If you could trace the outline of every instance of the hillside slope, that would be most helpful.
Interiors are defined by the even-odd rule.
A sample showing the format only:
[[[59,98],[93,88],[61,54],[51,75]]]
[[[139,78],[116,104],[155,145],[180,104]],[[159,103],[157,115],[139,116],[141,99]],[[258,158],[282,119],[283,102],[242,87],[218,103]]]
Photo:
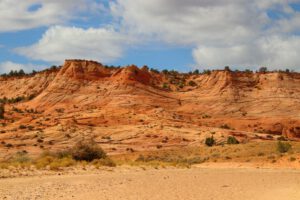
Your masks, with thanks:
[[[282,135],[291,139],[300,140],[300,73],[255,73],[220,71],[216,70],[209,74],[180,74],[172,72],[165,74],[152,71],[146,67],[140,68],[133,66],[118,68],[109,68],[93,61],[75,60],[67,60],[59,70],[42,72],[31,76],[0,78],[0,99],[23,97],[22,101],[14,103],[7,103],[5,107],[5,119],[1,120],[0,151],[2,157],[18,150],[24,150],[35,153],[46,150],[54,150],[65,148],[82,139],[91,138],[100,143],[109,153],[119,153],[134,149],[135,151],[177,146],[198,145],[213,132],[220,143],[228,135],[235,135],[243,142],[254,140],[272,140]]]

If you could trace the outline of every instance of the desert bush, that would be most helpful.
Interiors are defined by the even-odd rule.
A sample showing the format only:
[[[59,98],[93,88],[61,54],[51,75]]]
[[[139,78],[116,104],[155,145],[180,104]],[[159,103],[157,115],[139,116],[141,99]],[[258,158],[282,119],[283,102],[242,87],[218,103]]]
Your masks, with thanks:
[[[60,168],[64,168],[69,167],[75,165],[76,162],[70,157],[65,157],[61,159],[54,159],[49,165],[50,169],[53,170],[59,170]]]
[[[203,74],[211,75],[209,74],[211,74],[211,70],[203,70]]]
[[[92,161],[96,159],[103,159],[107,157],[107,156],[103,149],[99,146],[93,141],[89,141],[91,142],[80,142],[75,145],[71,151],[71,154],[74,160],[85,161],[91,162]]]
[[[15,107],[14,107],[11,109],[15,112],[19,113],[23,113],[23,111],[22,110]]]
[[[287,141],[289,139],[285,138],[287,137],[281,136],[276,139],[279,141]]]
[[[227,144],[239,144],[239,141],[233,136],[229,136],[227,139]]]
[[[27,152],[25,151],[19,151],[21,152],[17,152],[10,160],[10,162],[23,163],[30,162],[31,160],[29,157]]]
[[[38,170],[39,169],[43,169],[49,166],[50,169],[53,170],[58,170],[58,169],[72,166],[76,164],[76,161],[71,158],[73,157],[70,156],[61,158],[55,157],[57,156],[53,153],[45,152],[47,153],[43,153],[34,163]]]
[[[116,163],[112,160],[109,158],[107,157],[103,159],[97,159],[92,161],[92,164],[98,168],[102,166],[112,167],[116,167]]]
[[[268,71],[267,67],[260,67],[259,70],[259,72],[264,73],[266,73]]]
[[[159,70],[152,68],[149,70],[154,73],[159,74],[161,72]]]
[[[225,129],[231,129],[229,125],[228,124],[224,124],[220,126],[220,128]]]
[[[66,150],[59,151],[55,153],[55,156],[60,159],[67,157],[72,157],[71,150],[68,149]]]
[[[289,161],[293,162],[297,160],[295,157],[290,157]]]
[[[224,69],[226,71],[231,71],[230,67],[229,66],[225,66]]]
[[[56,159],[53,155],[47,154],[42,154],[34,163],[37,168],[37,169],[41,169],[46,167],[52,163]]]
[[[25,129],[28,128],[24,125],[21,125],[20,124],[19,129]]]
[[[168,74],[170,72],[166,69],[165,69],[163,70],[162,71],[163,74]]]
[[[43,143],[44,141],[44,140],[40,138],[38,139],[37,140],[38,143]]]
[[[163,83],[163,88],[166,89],[170,89],[169,85],[167,83]]]
[[[205,144],[210,147],[214,145],[215,144],[215,140],[213,136],[209,137],[205,139]]]
[[[277,151],[281,153],[285,153],[289,151],[291,149],[291,145],[290,144],[286,142],[278,141],[277,146]]]
[[[162,163],[178,166],[188,166],[188,167],[194,164],[199,164],[205,162],[206,159],[202,159],[202,158],[198,156],[186,158],[178,155],[166,154],[162,154],[164,155],[146,155],[148,156],[141,155],[134,161],[138,162],[149,163],[154,162],[164,164]]]
[[[206,114],[205,113],[202,117],[203,119],[207,119],[212,117],[211,116]]]
[[[261,152],[260,152],[256,155],[260,157],[265,156],[265,153]]]
[[[184,85],[185,86],[183,82],[179,82],[178,85],[178,87],[182,89],[183,87],[184,89]]]
[[[0,119],[4,119],[4,112],[5,114],[4,104],[0,103]]]
[[[197,83],[193,81],[189,81],[188,83],[190,87],[191,86],[193,87],[197,86]]]
[[[199,71],[199,69],[197,69],[192,72],[192,73],[197,75],[197,74],[201,73]]]
[[[87,143],[83,142],[77,143],[73,148],[66,150],[55,152],[44,151],[39,157],[34,160],[30,159],[26,151],[22,151],[13,156],[5,162],[5,166],[1,161],[0,164],[0,168],[11,166],[29,167],[33,165],[38,169],[42,169],[59,170],[62,168],[73,166],[77,164],[84,165],[88,164],[88,162],[92,162],[91,164],[95,165],[96,167],[103,166],[115,167],[116,166],[115,162],[105,155],[107,154],[94,142],[92,141]],[[75,162],[80,161],[82,162]]]
[[[5,147],[10,148],[14,146],[10,143],[6,143],[8,144],[5,144]]]

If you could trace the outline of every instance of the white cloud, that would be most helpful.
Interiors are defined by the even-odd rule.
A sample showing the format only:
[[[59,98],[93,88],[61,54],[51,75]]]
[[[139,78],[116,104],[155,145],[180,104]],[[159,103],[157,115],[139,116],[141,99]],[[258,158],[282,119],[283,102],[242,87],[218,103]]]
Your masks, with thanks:
[[[218,68],[228,65],[240,67],[250,67],[267,66],[271,69],[283,69],[287,68],[292,69],[299,69],[300,57],[298,56],[300,51],[300,37],[296,36],[287,38],[284,38],[275,36],[268,38],[264,38],[257,41],[250,45],[245,45],[225,47],[202,47],[200,46],[193,51],[193,56],[196,62],[200,64],[203,67],[209,66],[213,67]]]
[[[115,0],[110,2],[110,11],[115,20],[111,27],[82,29],[65,25],[61,26],[52,26],[65,23],[70,19],[78,16],[78,12],[87,11],[96,12],[103,9],[102,5],[95,0],[28,0],[24,1],[10,0],[1,0],[0,5],[0,32],[25,29],[39,26],[51,26],[44,34],[38,42],[30,46],[18,48],[14,51],[34,60],[41,60],[53,63],[60,63],[67,58],[80,58],[100,60],[102,62],[110,62],[123,56],[126,49],[132,44],[136,44],[138,40],[147,43],[154,40],[167,44],[190,47],[196,64],[203,67],[221,67],[228,65],[237,67],[242,66],[259,66],[264,65],[276,68],[283,67],[296,68],[300,60],[298,59],[300,39],[300,13],[292,8],[290,3],[300,3],[300,0],[203,0]],[[28,7],[36,4],[42,4],[41,8],[36,11],[28,11]],[[278,15],[277,17],[270,17],[269,14]],[[14,13],[18,13],[17,18]]]
[[[18,70],[22,69],[26,72],[29,72],[33,70],[36,66],[32,64],[22,64],[9,61],[5,61],[5,62],[0,63],[0,71],[1,75],[3,73],[8,73],[12,70]]]
[[[103,28],[93,29],[95,28],[84,29],[73,27],[54,26],[48,29],[41,39],[35,44],[31,46],[17,48],[15,51],[22,55],[35,60],[41,60],[53,63],[60,63],[67,59],[75,58],[82,59],[89,59],[98,60],[102,62],[109,62],[115,59],[120,58],[123,54],[124,46],[130,45],[133,41],[132,39],[115,31],[111,28]]]
[[[204,0],[189,0],[185,1],[179,0],[154,0],[150,1],[138,0],[120,0],[116,3],[112,3],[112,11],[115,16],[119,16],[124,29],[129,29],[132,33],[136,33],[159,38],[171,43],[188,44],[200,43],[210,45],[219,44],[232,44],[240,41],[251,40],[257,36],[257,33],[268,20],[265,14],[260,12],[253,4],[247,1],[219,0],[214,1]]]
[[[79,13],[85,11],[98,12],[102,9],[101,5],[94,0],[0,0],[0,32],[4,32],[24,30],[44,26],[48,26],[52,25],[63,24],[76,17],[78,17]],[[33,7],[37,8],[32,10]]]
[[[255,0],[251,1],[247,0],[184,0],[153,0],[149,1],[139,0],[117,0],[111,4],[111,10],[116,19],[120,22],[121,30],[141,38],[150,38],[173,44],[190,46],[193,50],[193,55],[197,64],[204,67],[223,67],[224,65],[239,66],[249,65],[250,66],[269,65],[275,67],[294,67],[298,65],[300,60],[296,54],[300,52],[298,46],[300,42],[300,38],[296,33],[300,31],[300,14],[291,7],[289,3],[300,2],[299,0]],[[270,17],[269,14],[275,14],[283,17],[278,18]]]

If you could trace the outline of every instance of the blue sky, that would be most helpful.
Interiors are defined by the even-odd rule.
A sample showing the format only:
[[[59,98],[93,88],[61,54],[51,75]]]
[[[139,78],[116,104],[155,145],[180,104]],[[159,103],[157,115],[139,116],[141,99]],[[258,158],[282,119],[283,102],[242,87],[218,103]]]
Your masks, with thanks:
[[[300,69],[300,15],[300,0],[254,0],[250,2],[245,0],[217,0],[213,1],[201,0],[154,0],[150,1],[138,0],[63,0],[2,0],[0,4],[0,74],[10,70],[23,68],[28,71],[35,69],[39,70],[54,64],[61,65],[65,59],[73,58],[92,59],[110,65],[124,65],[135,64],[139,66],[146,65],[159,69],[174,69],[182,71],[187,71],[197,68],[222,68],[227,65],[237,69],[251,68],[255,69],[261,66],[266,66],[272,69],[282,69],[289,68],[295,70]]]

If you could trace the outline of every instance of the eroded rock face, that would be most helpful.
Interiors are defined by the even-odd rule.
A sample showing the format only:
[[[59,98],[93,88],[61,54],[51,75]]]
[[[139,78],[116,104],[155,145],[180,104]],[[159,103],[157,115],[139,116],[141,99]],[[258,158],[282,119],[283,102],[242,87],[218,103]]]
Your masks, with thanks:
[[[100,78],[107,77],[109,77],[111,74],[110,70],[106,69],[102,64],[92,61],[78,60],[66,60],[64,65],[60,71],[59,70],[58,76],[62,76],[80,80],[96,80]]]
[[[149,73],[148,69],[145,68],[141,69],[134,65],[133,65],[120,69],[114,74],[113,75],[114,80],[118,80],[124,82],[122,83],[134,82],[138,82],[147,85],[152,85],[154,81],[154,77]]]
[[[253,73],[222,71],[217,70],[209,74],[190,75],[186,74],[167,74],[150,71],[147,67],[139,68],[133,65],[121,68],[113,68],[104,66],[97,62],[81,60],[67,60],[60,69],[38,73],[32,76],[5,78],[0,77],[0,98],[15,98],[21,96],[28,97],[33,94],[33,98],[27,98],[23,101],[6,105],[7,119],[0,121],[7,125],[0,128],[5,130],[5,134],[0,134],[0,141],[11,142],[19,141],[19,143],[26,141],[32,146],[35,135],[42,134],[37,130],[44,130],[43,134],[52,140],[58,142],[61,146],[68,145],[84,136],[92,136],[103,142],[101,138],[110,133],[116,135],[118,141],[124,141],[123,145],[134,144],[139,148],[153,148],[166,137],[171,138],[166,145],[180,145],[199,144],[204,137],[212,131],[217,135],[232,134],[239,135],[247,140],[254,138],[275,138],[281,135],[300,140],[300,75],[296,73]],[[24,129],[18,129],[19,125],[33,126],[34,130]],[[67,131],[72,139],[63,136]],[[257,137],[257,133],[267,135]],[[112,148],[107,142],[107,149]],[[182,138],[187,134],[188,138]]]
[[[284,129],[283,135],[284,135],[289,138],[300,138],[300,123],[294,123],[296,124],[291,125],[288,127]]]

